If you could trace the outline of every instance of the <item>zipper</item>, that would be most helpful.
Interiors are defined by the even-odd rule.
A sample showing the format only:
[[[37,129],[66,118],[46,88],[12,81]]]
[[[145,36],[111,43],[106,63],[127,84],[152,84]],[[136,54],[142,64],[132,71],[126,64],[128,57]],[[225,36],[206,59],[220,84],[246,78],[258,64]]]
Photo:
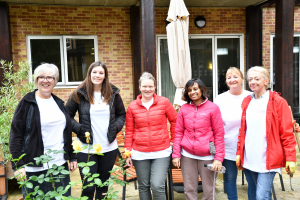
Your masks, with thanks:
[[[194,142],[195,144],[195,139],[196,141],[195,136],[195,123],[197,112],[197,107],[196,105],[196,109],[194,113],[193,127],[194,129]],[[195,151],[194,148],[195,150],[195,145],[193,145],[193,152],[195,156]]]
[[[111,110],[114,102],[115,96],[117,94],[119,94],[117,93],[114,95],[113,96],[112,103],[110,107],[110,117],[111,115]],[[109,122],[108,133],[107,132],[108,136],[110,136],[110,128],[111,122]],[[109,143],[110,145],[110,142]]]

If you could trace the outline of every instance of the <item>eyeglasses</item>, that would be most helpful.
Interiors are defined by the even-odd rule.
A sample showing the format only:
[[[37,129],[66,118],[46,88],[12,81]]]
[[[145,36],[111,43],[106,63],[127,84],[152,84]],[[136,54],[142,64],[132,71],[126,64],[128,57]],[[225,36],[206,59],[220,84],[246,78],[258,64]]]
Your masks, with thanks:
[[[55,80],[55,78],[50,76],[45,76],[47,77],[43,76],[38,76],[38,78],[41,82],[42,81],[46,80],[50,82],[53,80]]]

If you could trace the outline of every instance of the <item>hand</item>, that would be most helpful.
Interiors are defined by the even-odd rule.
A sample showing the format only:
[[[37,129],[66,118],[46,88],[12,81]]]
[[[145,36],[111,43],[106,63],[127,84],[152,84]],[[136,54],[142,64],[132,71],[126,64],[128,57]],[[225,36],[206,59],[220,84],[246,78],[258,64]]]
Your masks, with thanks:
[[[292,121],[293,125],[294,131],[299,132],[300,132],[299,124],[295,122],[297,121],[295,120]]]
[[[175,158],[172,160],[173,166],[174,166],[178,168],[180,167],[180,159],[179,158]]]
[[[70,171],[73,172],[77,167],[77,161],[72,161],[74,162],[70,162]]]
[[[14,174],[15,178],[19,181],[26,181],[27,180],[26,175],[25,168],[22,168],[14,172]]]
[[[239,170],[243,170],[244,169],[241,165],[241,160],[240,155],[237,155],[236,158],[236,165],[238,169]]]
[[[133,166],[132,159],[130,157],[126,159],[126,162],[127,166],[132,167]]]
[[[213,170],[216,171],[220,171],[222,166],[222,162],[218,160],[214,160],[213,163]]]
[[[173,144],[175,143],[170,142],[170,146],[172,147],[173,150]]]
[[[296,162],[288,161],[286,163],[286,170],[289,175],[293,176],[293,175],[295,172],[297,164]]]

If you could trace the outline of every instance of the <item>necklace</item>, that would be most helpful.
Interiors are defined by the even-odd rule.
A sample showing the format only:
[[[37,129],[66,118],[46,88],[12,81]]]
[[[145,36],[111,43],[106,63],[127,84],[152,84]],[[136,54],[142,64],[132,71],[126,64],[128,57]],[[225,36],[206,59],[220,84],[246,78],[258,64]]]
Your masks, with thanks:
[[[101,92],[98,100],[97,99],[97,104],[101,105],[103,102],[101,98]]]

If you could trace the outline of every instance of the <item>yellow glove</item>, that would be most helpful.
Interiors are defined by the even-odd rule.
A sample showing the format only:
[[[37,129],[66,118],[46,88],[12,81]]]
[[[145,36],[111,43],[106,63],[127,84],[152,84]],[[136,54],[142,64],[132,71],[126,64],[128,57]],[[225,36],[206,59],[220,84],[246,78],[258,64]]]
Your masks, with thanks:
[[[292,161],[286,161],[286,170],[288,173],[288,175],[290,171],[292,177],[293,173],[294,174],[296,169],[297,163]]]

